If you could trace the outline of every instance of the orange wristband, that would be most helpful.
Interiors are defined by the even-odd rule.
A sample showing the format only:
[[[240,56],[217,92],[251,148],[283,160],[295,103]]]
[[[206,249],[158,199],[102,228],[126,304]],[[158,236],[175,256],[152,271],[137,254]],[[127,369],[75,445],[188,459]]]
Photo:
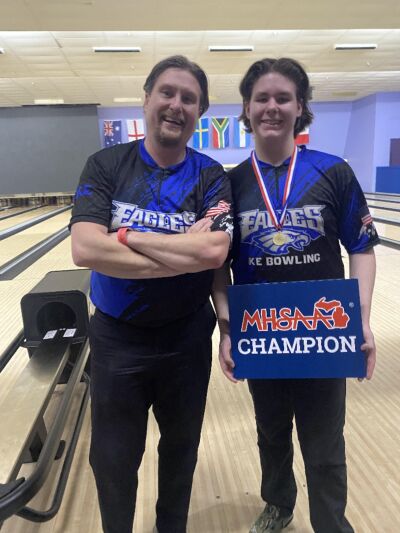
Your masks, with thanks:
[[[117,239],[120,243],[126,245],[124,246],[128,246],[127,237],[127,232],[130,231],[130,228],[126,227],[121,227],[123,228],[119,228],[117,232]]]

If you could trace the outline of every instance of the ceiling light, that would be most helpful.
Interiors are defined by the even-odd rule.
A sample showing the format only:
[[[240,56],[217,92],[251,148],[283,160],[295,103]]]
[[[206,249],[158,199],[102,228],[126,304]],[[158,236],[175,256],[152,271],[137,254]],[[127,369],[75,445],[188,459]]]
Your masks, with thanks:
[[[360,43],[358,44],[335,44],[334,48],[336,49],[334,50],[372,50],[377,48],[377,44],[367,43]]]
[[[0,48],[0,54],[4,54],[5,52],[4,48]]]
[[[235,45],[226,45],[222,46],[214,45],[210,45],[208,48],[210,52],[245,52],[254,51],[254,46],[252,45],[245,45],[241,46]]]
[[[116,103],[134,103],[141,102],[143,98],[139,97],[116,97],[112,100]]]
[[[47,105],[64,104],[64,99],[60,98],[50,98],[46,99],[35,99],[34,102],[37,105]]]
[[[98,47],[92,47],[93,51],[95,52],[102,53],[106,52],[107,53],[119,53],[124,52],[122,53],[131,52],[141,52],[141,47],[126,47],[104,46],[100,46]]]

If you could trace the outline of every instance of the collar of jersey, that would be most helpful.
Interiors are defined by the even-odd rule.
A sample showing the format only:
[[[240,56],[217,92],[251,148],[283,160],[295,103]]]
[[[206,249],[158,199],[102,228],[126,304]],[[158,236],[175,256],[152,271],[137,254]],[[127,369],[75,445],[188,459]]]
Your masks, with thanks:
[[[139,139],[139,152],[141,157],[145,163],[151,167],[159,169],[161,168],[157,163],[151,156],[146,149],[144,143],[144,139]],[[174,165],[165,168],[175,171],[186,164],[188,157],[188,150],[186,146],[186,154],[184,160]]]
[[[285,160],[280,164],[281,165],[276,166],[258,159],[258,161],[262,168],[270,170],[273,169],[278,169],[284,166],[289,166],[291,156],[290,156]],[[305,150],[306,149],[305,145],[301,145],[297,148],[299,148],[299,153],[298,155],[302,154]],[[251,162],[251,157],[250,159],[250,164]]]

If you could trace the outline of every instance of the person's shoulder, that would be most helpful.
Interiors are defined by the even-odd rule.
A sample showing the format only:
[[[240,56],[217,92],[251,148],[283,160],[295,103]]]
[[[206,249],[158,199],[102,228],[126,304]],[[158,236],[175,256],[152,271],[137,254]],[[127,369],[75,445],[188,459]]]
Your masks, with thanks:
[[[303,161],[306,161],[324,175],[332,179],[343,183],[347,183],[355,179],[355,175],[353,170],[347,161],[342,157],[325,152],[314,150],[305,149],[305,153],[303,155]]]
[[[342,163],[346,163],[344,159],[336,155],[321,151],[310,149],[304,146],[300,146],[300,153],[303,159],[307,160],[315,165],[321,164],[328,165],[333,165]]]
[[[244,176],[242,175],[250,170],[251,170],[251,165],[250,158],[246,158],[246,159],[237,165],[230,169],[229,169],[227,173],[229,178],[234,181],[237,177]]]
[[[316,150],[312,150],[302,146],[300,154],[302,160],[320,171],[329,175],[338,175],[343,176],[343,175],[351,177],[354,173],[350,166],[344,158],[330,153]]]
[[[187,147],[187,160],[193,162],[199,169],[204,170],[211,169],[217,172],[224,172],[223,165],[219,162],[206,154],[200,152],[191,147]]]

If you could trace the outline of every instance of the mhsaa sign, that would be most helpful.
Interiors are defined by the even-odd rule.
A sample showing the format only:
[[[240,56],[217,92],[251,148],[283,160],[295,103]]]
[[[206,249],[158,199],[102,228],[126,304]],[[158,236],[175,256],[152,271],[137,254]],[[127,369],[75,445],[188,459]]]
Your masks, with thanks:
[[[235,363],[235,378],[301,378],[364,377],[366,369],[365,357],[360,348],[363,341],[357,280],[325,280],[319,281],[241,285],[229,287],[230,324],[233,356]]]

